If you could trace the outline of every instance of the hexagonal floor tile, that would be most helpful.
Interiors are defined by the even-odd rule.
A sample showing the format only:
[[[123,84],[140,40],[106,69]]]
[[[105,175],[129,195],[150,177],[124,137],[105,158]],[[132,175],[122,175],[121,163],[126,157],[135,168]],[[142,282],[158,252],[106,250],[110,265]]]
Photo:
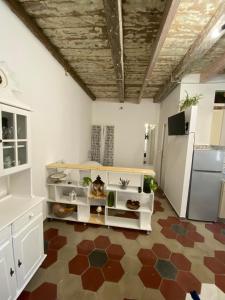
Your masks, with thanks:
[[[156,261],[155,268],[159,273],[162,279],[163,278],[169,279],[171,280],[175,280],[177,273],[177,268],[169,261],[160,259]]]
[[[80,275],[89,267],[88,257],[84,255],[78,255],[72,259],[69,263],[69,272],[73,274]]]
[[[215,275],[215,283],[218,288],[220,288],[225,294],[225,274],[221,275],[217,275],[219,274]]]
[[[110,245],[110,241],[108,237],[106,236],[98,236],[94,241],[95,247],[101,249],[105,249]]]
[[[201,288],[201,284],[199,280],[191,273],[186,271],[179,271],[178,275],[177,276],[177,282],[182,288],[184,290],[187,292],[195,291],[200,294]]]
[[[82,232],[88,229],[88,226],[86,224],[82,223],[75,223],[74,226],[74,231],[78,232]]]
[[[153,266],[143,266],[138,275],[142,281],[145,287],[149,288],[153,288],[157,289],[159,286],[161,282],[161,278],[160,276]]]
[[[109,258],[119,260],[123,257],[125,253],[123,249],[120,245],[115,244],[111,244],[107,249],[106,251]]]
[[[27,291],[23,291],[17,299],[18,300],[29,300],[31,295],[31,293]]]
[[[67,244],[67,238],[63,236],[56,236],[52,239],[51,239],[48,245],[48,249],[53,249],[57,250],[61,248]]]
[[[215,251],[215,257],[224,264],[225,264],[225,251]]]
[[[86,255],[90,254],[95,247],[93,241],[88,240],[84,240],[77,245],[77,249],[78,253]]]
[[[45,269],[47,268],[57,261],[57,250],[53,250],[49,249],[47,252],[47,256],[43,262],[41,266],[41,267]]]
[[[190,271],[191,267],[191,263],[183,254],[177,253],[172,253],[171,258],[171,260],[178,269],[181,270]]]
[[[138,253],[138,257],[140,261],[141,261],[143,265],[154,265],[157,259],[157,258],[153,252],[151,251],[153,250],[145,249],[140,249]]]
[[[47,230],[44,232],[44,240],[50,241],[50,240],[58,235],[58,229],[51,228]]]
[[[31,293],[31,299],[34,300],[56,300],[57,298],[57,286],[55,284],[44,282],[46,283],[44,283]]]
[[[103,267],[105,264],[108,258],[107,259],[107,255],[105,251],[101,249],[96,249],[94,250],[90,253],[88,258],[89,260],[90,265],[94,267]]]
[[[204,264],[215,274],[225,274],[225,265],[220,261],[213,257],[205,257],[204,260]]]
[[[102,270],[103,270],[104,277],[106,281],[117,282],[121,279],[124,273],[124,271],[119,261],[108,260],[108,261],[105,266],[104,266]]]
[[[102,273],[100,269],[92,267],[93,268],[89,268],[82,276],[82,282],[83,288],[89,290],[93,291],[97,291],[103,283],[104,282],[104,278]]]
[[[154,244],[154,245],[152,249],[156,256],[160,258],[169,258],[169,257],[171,253],[170,251],[165,245],[161,244]]]
[[[162,294],[165,298],[167,300],[184,300],[186,296],[186,294],[184,290],[180,287],[176,281],[168,280],[163,280],[163,281],[160,287],[160,290]]]

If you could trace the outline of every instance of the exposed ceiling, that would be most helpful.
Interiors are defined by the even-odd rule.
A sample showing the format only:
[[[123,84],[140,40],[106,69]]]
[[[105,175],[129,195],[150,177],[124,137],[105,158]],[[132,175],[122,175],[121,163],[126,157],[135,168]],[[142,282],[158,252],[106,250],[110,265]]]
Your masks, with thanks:
[[[122,0],[122,11],[119,6],[120,0],[4,0],[12,9],[33,32],[39,38],[44,34],[45,38],[41,37],[43,44],[46,37],[53,47],[53,51],[57,52],[57,58],[73,77],[93,99],[100,99],[135,102],[144,98],[153,98],[157,100],[163,100],[162,89],[167,91],[167,87],[171,82],[171,76],[181,63],[184,58],[187,65],[189,57],[190,48],[196,46],[196,42],[203,33],[205,29],[221,8],[225,9],[225,0]],[[207,46],[190,61],[190,65],[183,70],[181,76],[188,72],[202,72],[225,53],[225,38],[221,35],[213,42],[207,40]],[[107,2],[117,11],[110,14]],[[160,35],[162,28],[166,32],[164,39]],[[146,73],[151,62],[152,69],[150,73]],[[122,84],[124,89],[124,96],[120,91]],[[173,17],[168,17],[172,10]],[[167,17],[167,25],[163,26]],[[38,35],[36,24],[39,28]],[[174,7],[168,7],[175,3]],[[159,49],[160,41],[162,45]],[[225,24],[225,16],[223,20]]]

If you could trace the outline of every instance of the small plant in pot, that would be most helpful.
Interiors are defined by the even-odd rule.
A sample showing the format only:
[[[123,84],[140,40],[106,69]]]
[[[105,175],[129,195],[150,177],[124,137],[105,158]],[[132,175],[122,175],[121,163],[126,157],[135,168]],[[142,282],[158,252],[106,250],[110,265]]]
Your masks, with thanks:
[[[155,192],[158,188],[158,185],[154,177],[146,175],[145,177],[144,175],[144,180],[143,189],[144,193],[151,193],[151,191]]]
[[[89,177],[83,177],[83,183],[82,181],[83,186],[88,186],[92,183],[92,179]]]
[[[153,178],[151,178],[150,183],[150,190],[154,192],[158,189],[158,185],[155,179]]]
[[[130,181],[125,179],[120,178],[120,188],[123,189],[127,189],[127,187]]]

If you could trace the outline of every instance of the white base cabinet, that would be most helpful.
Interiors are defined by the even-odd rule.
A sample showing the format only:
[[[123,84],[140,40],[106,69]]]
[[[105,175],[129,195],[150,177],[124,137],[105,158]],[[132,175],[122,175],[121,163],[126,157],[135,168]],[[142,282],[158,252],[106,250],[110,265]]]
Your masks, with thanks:
[[[17,292],[17,285],[15,268],[14,264],[13,249],[12,239],[10,229],[10,227],[7,227],[7,228],[0,232],[0,299],[5,300],[11,300],[15,299]]]
[[[13,223],[1,231],[0,232],[0,300],[15,300],[22,291],[43,261],[45,257],[43,243],[43,228],[42,205],[40,204],[31,209],[25,214],[19,218]]]

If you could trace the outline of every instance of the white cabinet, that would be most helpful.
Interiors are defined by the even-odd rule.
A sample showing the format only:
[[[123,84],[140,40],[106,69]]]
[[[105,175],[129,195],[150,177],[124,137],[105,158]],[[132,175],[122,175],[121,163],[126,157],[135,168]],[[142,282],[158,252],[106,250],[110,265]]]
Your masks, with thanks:
[[[0,106],[1,119],[0,134],[1,139],[0,150],[0,175],[7,175],[28,168],[30,164],[30,130],[29,121],[30,115],[29,111],[2,104]]]
[[[30,278],[33,274],[37,267],[43,257],[43,232],[42,215],[38,215],[40,216],[37,218],[27,226],[23,228],[23,229],[13,236],[14,255],[15,259],[18,287],[20,290],[23,286]]]
[[[45,257],[43,246],[43,228],[42,205],[38,204],[23,215],[5,229],[0,232],[0,300],[15,300],[22,291],[43,261]]]
[[[16,275],[14,264],[13,254],[12,239],[10,233],[10,227],[9,227],[0,232],[0,271],[0,299],[3,300],[13,300],[15,297],[17,292],[17,288]]]

